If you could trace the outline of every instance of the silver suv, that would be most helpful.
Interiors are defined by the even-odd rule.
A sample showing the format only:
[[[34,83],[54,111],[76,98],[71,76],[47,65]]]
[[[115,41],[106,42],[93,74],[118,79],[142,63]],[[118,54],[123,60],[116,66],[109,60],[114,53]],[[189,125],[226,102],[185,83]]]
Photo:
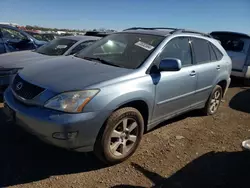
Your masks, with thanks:
[[[225,94],[230,83],[230,76],[232,65],[231,60],[218,41],[206,34],[182,29],[160,28],[132,28],[108,36],[96,42],[74,56],[53,58],[41,64],[33,64],[26,67],[16,76],[12,85],[4,92],[5,111],[9,118],[45,142],[71,150],[84,152],[93,151],[102,160],[110,164],[118,163],[126,159],[134,153],[140,143],[143,133],[151,129],[163,121],[188,111],[201,108],[207,115],[212,115],[217,112],[222,98]]]

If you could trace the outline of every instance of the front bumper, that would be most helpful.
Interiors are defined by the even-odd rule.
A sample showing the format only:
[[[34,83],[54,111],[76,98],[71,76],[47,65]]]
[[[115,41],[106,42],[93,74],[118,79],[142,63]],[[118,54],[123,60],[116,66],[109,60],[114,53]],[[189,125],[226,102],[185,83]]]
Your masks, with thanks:
[[[10,109],[14,110],[15,114],[15,123],[19,125],[29,132],[33,134],[43,141],[53,145],[71,150],[74,150],[84,152],[92,151],[98,134],[103,124],[108,117],[110,112],[106,111],[91,112],[76,114],[72,114],[60,112],[37,106],[29,106],[18,101],[14,96],[10,88],[8,88],[4,94],[4,102],[8,105]],[[65,140],[60,140],[52,137],[53,133],[57,132],[63,133],[66,135],[71,132],[78,132],[78,135],[74,138],[69,139]]]

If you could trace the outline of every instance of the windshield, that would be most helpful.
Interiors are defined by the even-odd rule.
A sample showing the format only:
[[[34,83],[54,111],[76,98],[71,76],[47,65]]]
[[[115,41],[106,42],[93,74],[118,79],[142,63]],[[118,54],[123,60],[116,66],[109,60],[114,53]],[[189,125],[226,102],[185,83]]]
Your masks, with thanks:
[[[29,34],[35,38],[35,39],[39,40],[43,40],[42,36],[40,34],[36,33],[27,33]]]
[[[72,46],[77,42],[76,40],[61,38],[57,38],[46,44],[37,49],[36,52],[42,54],[53,56],[57,56],[62,55]]]
[[[99,62],[121,67],[132,69],[135,69],[139,67],[154,50],[160,43],[164,38],[163,36],[150,35],[146,34],[130,33],[117,33],[108,36],[102,39],[87,47],[76,55],[76,57],[83,58],[90,60],[98,60]]]
[[[241,51],[243,50],[244,46],[244,42],[241,38],[241,37],[238,36],[233,34],[226,34],[214,33],[216,34],[211,34],[213,37],[221,42],[221,44],[226,51],[242,52]]]

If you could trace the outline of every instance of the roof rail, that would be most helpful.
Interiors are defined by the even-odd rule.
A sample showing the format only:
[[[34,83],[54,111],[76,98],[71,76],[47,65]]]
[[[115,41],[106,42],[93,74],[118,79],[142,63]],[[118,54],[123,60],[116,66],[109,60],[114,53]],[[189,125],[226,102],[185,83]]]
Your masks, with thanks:
[[[184,29],[179,29],[175,30],[172,34],[185,33],[189,33],[198,34],[206,37],[213,38],[210,34],[205,33],[197,31]]]
[[[182,29],[176,28],[160,27],[147,28],[145,27],[134,27],[126,29],[125,29],[122,31],[133,30],[140,30],[138,29],[147,30],[172,30],[172,31],[168,33],[172,34],[185,33],[189,33],[198,34],[206,37],[213,38],[210,34],[205,33],[192,30]]]
[[[163,29],[170,30],[175,30],[173,31],[178,30],[178,28],[174,28],[162,27],[154,27],[150,28],[142,27],[131,27],[133,28],[128,28],[123,30],[123,31],[132,30],[136,30],[140,29],[145,30],[165,30]]]

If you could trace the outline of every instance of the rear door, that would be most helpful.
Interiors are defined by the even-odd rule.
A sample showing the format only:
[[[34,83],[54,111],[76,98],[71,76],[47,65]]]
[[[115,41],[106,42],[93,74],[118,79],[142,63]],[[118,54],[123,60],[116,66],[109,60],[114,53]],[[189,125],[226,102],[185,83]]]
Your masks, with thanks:
[[[213,88],[214,83],[221,70],[222,62],[217,60],[217,57],[214,51],[211,46],[209,41],[199,38],[192,37],[191,40],[192,47],[194,56],[194,60],[196,64],[197,77],[198,79],[197,83],[197,87],[195,96],[196,100],[196,104],[195,105],[203,104],[207,99],[211,92]]]

